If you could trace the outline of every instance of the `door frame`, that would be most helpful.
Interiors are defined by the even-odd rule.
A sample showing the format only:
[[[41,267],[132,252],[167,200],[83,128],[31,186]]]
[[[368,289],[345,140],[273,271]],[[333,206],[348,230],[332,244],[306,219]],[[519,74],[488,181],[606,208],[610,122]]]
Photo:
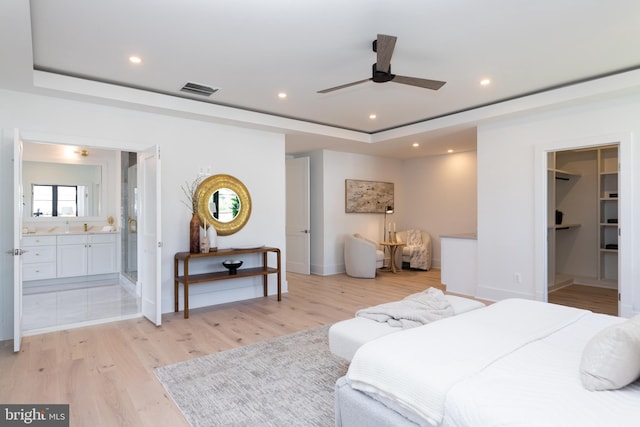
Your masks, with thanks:
[[[42,143],[61,145],[75,145],[99,148],[106,150],[136,152],[139,156],[145,150],[125,148],[119,148],[120,142],[114,141],[107,142],[98,138],[76,137],[28,131],[22,131],[16,127],[13,134],[22,141],[36,141]],[[22,291],[14,292],[14,347],[14,351],[19,351],[21,338],[23,335],[21,315],[23,306],[22,295]],[[22,290],[22,268],[14,268],[14,288],[19,285]],[[156,296],[157,302],[161,313],[161,301],[162,303],[161,284],[162,278],[160,274],[156,276],[157,286],[160,290]],[[20,182],[14,183],[14,188],[22,187],[22,177],[21,175],[16,178]],[[18,234],[21,242],[22,226],[18,228],[14,227],[14,233]],[[158,260],[156,268],[159,272],[161,268],[161,262]],[[14,224],[17,220],[22,224],[22,215],[18,218],[14,218]],[[22,251],[21,243],[20,246],[15,247],[13,251]],[[158,218],[161,210],[157,205]],[[159,218],[157,221],[158,228],[161,228]],[[142,310],[138,314],[141,318],[143,315]],[[157,189],[162,184],[157,181]],[[160,204],[160,198],[158,194],[157,203]],[[139,267],[143,261],[138,259]],[[19,282],[16,278],[17,273],[20,277]],[[18,315],[20,315],[19,321],[15,321]],[[14,190],[14,199],[16,196],[16,190]],[[139,239],[138,246],[142,245]],[[157,245],[162,246],[159,240]],[[14,241],[17,235],[14,234]],[[18,336],[18,343],[15,339]],[[21,169],[22,163],[19,164]],[[139,233],[138,239],[141,238]],[[160,248],[158,253],[161,254]]]
[[[561,141],[549,141],[536,144],[534,160],[534,182],[535,204],[534,245],[535,265],[534,272],[535,294],[536,300],[548,302],[548,296],[548,210],[547,197],[548,189],[547,156],[549,152],[564,151],[573,149],[597,147],[607,145],[618,144],[619,150],[619,188],[621,196],[618,201],[619,217],[618,286],[618,316],[628,317],[633,314],[632,276],[633,238],[630,225],[632,221],[632,175],[631,171],[632,155],[632,135],[624,132]]]
[[[22,266],[22,233],[23,197],[22,163],[23,147],[20,130],[16,128],[14,134],[13,160],[14,164],[13,170],[14,176],[14,197],[13,247],[11,251],[13,257],[14,279],[14,329],[14,352],[19,352],[21,348],[21,343],[23,332],[23,289]]]

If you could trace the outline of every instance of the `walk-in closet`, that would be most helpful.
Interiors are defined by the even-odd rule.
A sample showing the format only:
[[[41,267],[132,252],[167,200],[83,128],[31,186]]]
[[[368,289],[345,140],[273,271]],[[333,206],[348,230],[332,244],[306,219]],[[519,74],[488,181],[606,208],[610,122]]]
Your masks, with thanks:
[[[618,219],[619,183],[618,171],[619,167],[617,144],[591,148],[552,152],[548,154],[548,287],[550,297],[555,292],[575,295],[585,291],[579,299],[588,300],[609,301],[616,306],[613,314],[617,314],[618,270]]]

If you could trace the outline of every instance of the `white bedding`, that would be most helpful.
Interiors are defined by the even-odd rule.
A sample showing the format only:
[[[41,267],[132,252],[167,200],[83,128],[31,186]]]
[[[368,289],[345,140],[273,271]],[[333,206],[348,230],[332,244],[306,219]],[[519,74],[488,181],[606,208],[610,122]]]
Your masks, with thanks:
[[[382,323],[386,323],[390,326],[405,329],[416,327],[449,317],[454,315],[454,309],[447,298],[442,291],[436,288],[430,287],[424,291],[410,295],[401,300],[383,304],[359,310],[356,314],[356,317],[362,317]]]
[[[624,321],[620,318],[591,313],[576,322],[497,361],[483,370],[452,387],[447,397],[443,426],[451,427],[474,426],[491,426],[600,427],[605,426],[628,427],[640,425],[640,381],[617,391],[589,391],[582,387],[578,369],[583,348],[594,333],[611,324]]]
[[[530,343],[542,339],[590,314],[588,311],[525,300],[505,300],[487,307],[396,334],[386,336],[363,345],[354,356],[347,375],[355,389],[385,397],[418,414],[434,425],[442,424],[449,402],[448,394],[454,392],[465,393],[458,390],[468,380],[499,360]],[[477,391],[466,396],[469,400],[477,397]],[[457,425],[448,417],[445,422]],[[574,373],[578,377],[577,364]],[[486,386],[479,384],[479,390]],[[435,349],[433,343],[439,343]],[[475,422],[468,425],[479,425]]]

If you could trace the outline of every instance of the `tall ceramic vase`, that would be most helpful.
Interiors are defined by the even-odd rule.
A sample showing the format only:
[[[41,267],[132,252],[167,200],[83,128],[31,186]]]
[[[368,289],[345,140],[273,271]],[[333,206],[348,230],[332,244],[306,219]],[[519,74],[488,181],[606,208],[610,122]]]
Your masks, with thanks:
[[[192,218],[190,222],[190,253],[200,253],[200,221],[199,217],[197,213],[193,213]]]

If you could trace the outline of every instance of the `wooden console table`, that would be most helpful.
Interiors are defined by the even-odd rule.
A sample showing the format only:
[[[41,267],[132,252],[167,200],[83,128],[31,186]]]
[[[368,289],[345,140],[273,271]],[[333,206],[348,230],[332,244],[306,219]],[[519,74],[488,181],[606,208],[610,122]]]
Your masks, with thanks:
[[[183,282],[184,288],[184,318],[189,318],[189,306],[188,302],[189,294],[189,285],[193,284],[261,275],[263,276],[263,285],[264,297],[268,296],[268,274],[277,274],[277,299],[281,302],[281,254],[280,249],[272,247],[262,247],[251,249],[218,249],[217,251],[206,253],[200,253],[180,252],[175,254],[174,259],[174,286],[175,312],[179,312],[179,284]],[[256,254],[262,252],[262,267],[246,268],[239,268],[235,274],[230,274],[229,270],[202,273],[189,275],[189,262],[194,260],[203,259],[214,257],[235,257],[239,255],[248,254]],[[273,268],[268,266],[268,252],[277,253],[277,267]],[[183,275],[179,276],[179,262],[183,261]]]

